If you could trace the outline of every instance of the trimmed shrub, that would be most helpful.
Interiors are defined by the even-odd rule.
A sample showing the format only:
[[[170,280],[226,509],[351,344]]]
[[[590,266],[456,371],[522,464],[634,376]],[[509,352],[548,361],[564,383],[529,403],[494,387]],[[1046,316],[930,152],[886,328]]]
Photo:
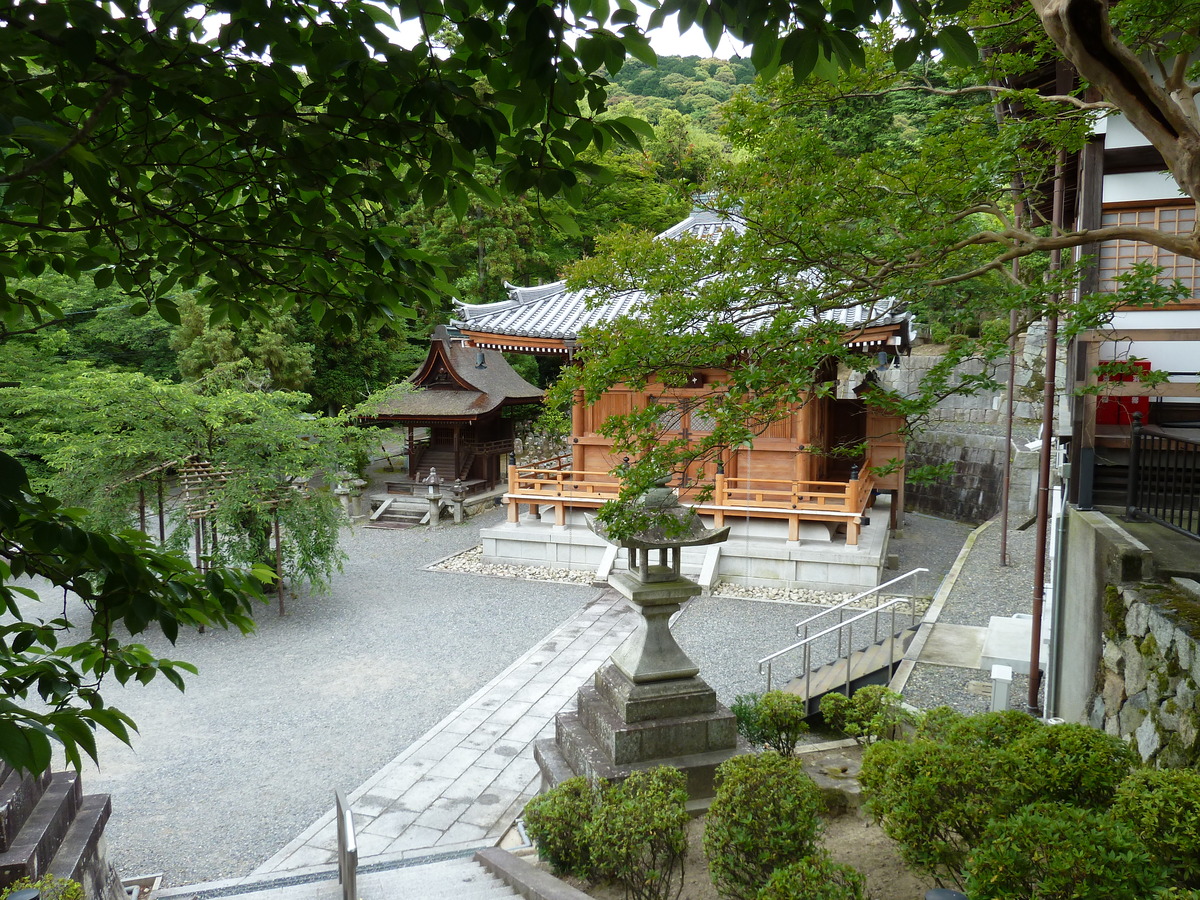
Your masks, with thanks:
[[[826,855],[820,853],[774,871],[767,883],[759,893],[756,900],[865,900],[865,878],[851,866],[835,863]]]
[[[966,893],[975,900],[1145,900],[1167,886],[1165,870],[1153,861],[1147,848],[1130,828],[1095,810],[1044,803],[1030,806],[994,822],[969,860]]]
[[[822,698],[819,711],[829,726],[853,738],[861,745],[867,745],[887,737],[893,737],[896,727],[912,722],[912,716],[904,709],[901,695],[880,685],[870,685],[858,689],[849,697],[839,693],[831,693]]]
[[[1117,788],[1139,761],[1137,752],[1119,739],[1083,724],[1067,723],[1035,728],[1009,745],[1017,765],[1017,777],[1013,782],[1007,805],[1012,809],[1034,802],[1056,802],[1084,808],[1103,809],[1111,805]]]
[[[864,751],[860,781],[868,797],[867,808],[889,836],[898,843],[901,856],[911,868],[962,888],[964,863],[982,837],[995,813],[999,787],[1011,779],[1012,757],[1004,750],[962,747],[922,740],[909,743],[890,741],[874,744]]]
[[[758,723],[762,733],[764,746],[784,756],[792,756],[800,740],[809,730],[806,720],[807,710],[805,701],[797,695],[781,691],[770,691],[761,696],[758,705]]]
[[[82,885],[78,882],[72,879],[47,874],[35,881],[25,877],[17,880],[0,891],[0,900],[19,890],[34,888],[40,892],[40,900],[84,900],[84,893]]]
[[[1017,710],[1005,710],[960,717],[959,721],[952,723],[946,736],[947,741],[958,746],[997,748],[1008,747],[1018,740],[1047,726],[1026,712]]]
[[[1200,888],[1200,771],[1193,769],[1166,770],[1137,769],[1118,786],[1111,814],[1113,818],[1126,824],[1139,835],[1157,860],[1168,867],[1179,882],[1190,888]]]
[[[754,747],[765,747],[784,756],[792,755],[801,738],[808,732],[806,702],[797,695],[777,690],[761,694],[747,694],[738,696],[731,710],[735,716],[739,733]]]
[[[594,874],[622,882],[628,894],[639,900],[664,900],[678,896],[681,890],[687,844],[686,827],[688,823],[686,777],[677,769],[661,766],[650,770],[635,772],[622,782],[603,791],[587,830]]]
[[[823,826],[819,817],[824,805],[819,788],[804,772],[800,760],[768,752],[763,754],[734,757],[718,767],[716,795],[707,814],[704,843],[711,878],[721,896],[733,900],[753,900],[766,884],[774,870],[815,853]]]
[[[943,741],[947,740],[951,726],[966,717],[949,706],[944,705],[927,710],[920,716],[914,736],[916,740]]]
[[[565,781],[546,793],[533,798],[526,806],[523,814],[526,830],[536,844],[539,857],[547,862],[556,873],[588,879],[592,875],[591,855],[586,829],[599,800],[600,792],[584,777],[575,777]]]
[[[730,709],[735,717],[738,734],[757,750],[765,745],[765,739],[759,721],[759,702],[762,695],[755,693],[737,695]]]

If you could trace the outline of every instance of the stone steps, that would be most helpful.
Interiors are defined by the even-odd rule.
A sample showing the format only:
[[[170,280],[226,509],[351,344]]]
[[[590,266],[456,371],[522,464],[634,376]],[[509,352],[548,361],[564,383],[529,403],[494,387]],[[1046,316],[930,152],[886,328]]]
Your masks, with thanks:
[[[887,637],[878,642],[825,665],[813,669],[809,676],[801,675],[791,679],[781,690],[806,698],[809,716],[818,714],[821,698],[830,692],[846,693],[848,680],[850,693],[863,685],[886,683],[886,675],[903,657],[916,632],[914,627],[898,632],[891,646]]]
[[[107,795],[84,796],[80,777],[76,772],[25,774],[6,766],[0,769],[0,888],[23,878],[35,881],[48,874],[80,881],[87,900],[118,900],[124,896],[119,880],[104,859],[102,835],[112,807]]]

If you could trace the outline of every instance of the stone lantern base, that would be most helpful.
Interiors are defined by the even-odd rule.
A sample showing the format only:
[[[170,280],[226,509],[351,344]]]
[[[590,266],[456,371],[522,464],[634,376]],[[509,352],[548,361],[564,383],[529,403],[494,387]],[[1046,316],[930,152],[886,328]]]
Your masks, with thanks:
[[[534,751],[542,776],[543,791],[575,775],[620,781],[636,770],[668,764],[685,772],[692,801],[712,798],[714,770],[722,761],[749,750],[739,742],[734,714],[717,701],[715,692],[699,676],[637,684],[611,662],[597,672],[592,682],[578,691],[578,710],[557,715],[555,739],[537,741]]]

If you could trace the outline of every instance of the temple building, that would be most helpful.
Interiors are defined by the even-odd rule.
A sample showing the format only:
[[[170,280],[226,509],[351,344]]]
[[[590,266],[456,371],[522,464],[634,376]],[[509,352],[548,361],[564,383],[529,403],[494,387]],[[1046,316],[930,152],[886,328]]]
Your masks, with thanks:
[[[759,584],[848,589],[877,585],[884,560],[889,526],[903,509],[904,421],[881,413],[862,400],[873,381],[830,362],[827,377],[837,388],[830,396],[811,398],[768,425],[751,445],[727,448],[719,457],[678,475],[681,496],[688,501],[690,485],[706,481],[716,484],[714,495],[696,508],[716,526],[733,525],[733,535],[727,545],[705,551],[713,559],[692,561],[693,569],[708,570],[708,575]],[[728,373],[718,368],[695,371],[684,388],[652,384],[638,390],[617,385],[591,406],[575,400],[568,456],[508,468],[508,523],[484,532],[484,557],[510,562],[604,569],[605,545],[586,529],[583,516],[617,495],[620,463],[600,427],[608,416],[644,407],[652,401],[663,407],[666,430],[689,438],[711,431],[713,420],[705,401],[717,394]],[[580,331],[635,313],[647,297],[639,291],[627,291],[602,299],[557,282],[533,287],[511,287],[509,301],[473,306],[460,303],[454,327],[476,348],[554,356],[570,361]],[[846,343],[884,362],[909,349],[908,317],[885,304],[830,311],[825,317],[845,327]],[[708,238],[739,223],[699,210],[659,237],[666,240],[684,233]],[[832,449],[863,444],[867,453],[857,457],[830,453]]]

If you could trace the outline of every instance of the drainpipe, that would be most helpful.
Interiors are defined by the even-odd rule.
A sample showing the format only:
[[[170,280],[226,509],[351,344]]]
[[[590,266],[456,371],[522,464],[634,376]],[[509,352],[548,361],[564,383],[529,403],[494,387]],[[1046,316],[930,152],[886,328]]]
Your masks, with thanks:
[[[1031,640],[1029,689],[1027,699],[1027,711],[1032,715],[1040,717],[1041,713],[1038,698],[1041,677],[1040,664],[1041,635],[1045,586],[1049,510],[1051,461],[1055,446],[1054,433],[1054,417],[1057,359],[1057,334],[1058,326],[1057,305],[1061,297],[1056,293],[1051,296],[1052,311],[1047,321],[1042,427],[1038,482]],[[1055,234],[1060,233],[1063,219],[1065,151],[1060,150],[1056,159],[1053,199],[1052,228]],[[1051,271],[1058,272],[1061,268],[1061,249],[1051,253]]]

